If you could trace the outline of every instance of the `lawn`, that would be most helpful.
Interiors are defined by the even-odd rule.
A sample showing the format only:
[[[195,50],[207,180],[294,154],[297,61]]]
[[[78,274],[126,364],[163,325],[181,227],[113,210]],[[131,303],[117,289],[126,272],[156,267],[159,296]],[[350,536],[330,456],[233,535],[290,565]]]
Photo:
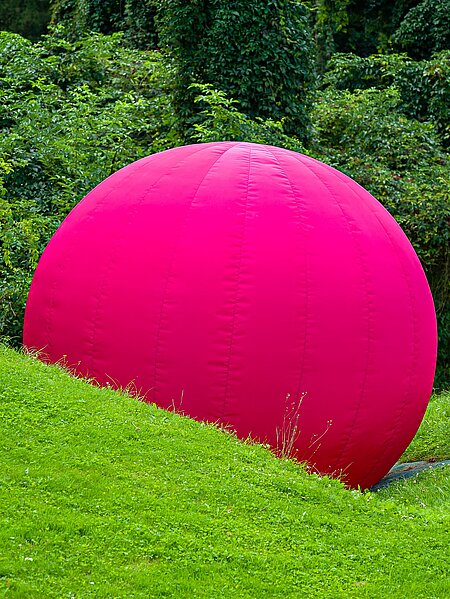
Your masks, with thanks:
[[[33,359],[0,346],[0,596],[23,598],[263,598],[312,597],[317,598],[362,597],[448,599],[450,592],[450,467],[436,468],[375,493],[346,490],[338,481],[307,474],[300,464],[275,458],[264,446],[239,442],[234,435],[143,403],[112,390],[96,388],[70,376],[60,368],[46,366]],[[404,459],[450,458],[450,393],[432,398],[425,421]]]

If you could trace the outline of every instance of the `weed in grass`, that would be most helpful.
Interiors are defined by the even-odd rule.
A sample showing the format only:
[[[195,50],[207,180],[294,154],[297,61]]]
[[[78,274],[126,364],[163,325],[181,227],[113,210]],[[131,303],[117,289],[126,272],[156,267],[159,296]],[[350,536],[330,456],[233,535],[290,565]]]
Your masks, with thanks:
[[[177,414],[184,416],[184,412],[182,408],[184,396],[184,389],[182,389],[179,400],[177,403],[174,398],[172,398],[171,403],[171,404],[168,409],[170,411]]]
[[[314,447],[315,448],[314,453],[316,453],[320,447],[321,443],[320,442],[330,429],[333,423],[333,422],[330,418],[326,423],[325,429],[319,434],[314,434],[309,447],[310,449]]]
[[[283,420],[281,428],[276,428],[276,444],[275,453],[278,457],[290,459],[295,458],[295,445],[300,433],[300,410],[304,399],[307,394],[304,392],[297,398],[292,399],[289,393],[285,396],[285,403],[283,415]]]
[[[304,400],[308,393],[303,391],[297,399],[292,399],[290,394],[286,394],[282,426],[276,429],[276,445],[274,452],[278,457],[287,459],[296,460],[297,456],[295,445],[301,433],[301,408]],[[310,442],[309,449],[313,450],[309,457],[310,462],[321,446],[321,441],[330,429],[333,423],[331,419],[326,422],[325,428],[322,432],[313,435]],[[306,468],[311,471],[315,471],[313,466],[306,465]]]

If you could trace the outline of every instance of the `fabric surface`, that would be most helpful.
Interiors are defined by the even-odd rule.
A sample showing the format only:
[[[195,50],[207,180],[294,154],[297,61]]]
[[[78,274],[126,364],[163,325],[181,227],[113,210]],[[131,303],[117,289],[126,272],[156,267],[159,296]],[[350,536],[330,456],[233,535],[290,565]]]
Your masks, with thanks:
[[[412,439],[422,419],[431,392],[436,358],[436,324],[432,298],[423,270],[410,243],[392,217],[370,194],[342,173],[311,158],[279,148],[247,143],[228,142],[185,146],[143,158],[117,172],[91,191],[72,211],[52,238],[38,265],[29,294],[24,324],[24,345],[41,351],[42,360],[60,361],[102,384],[125,387],[131,383],[149,402],[179,410],[195,418],[229,425],[242,439],[250,436],[309,463],[312,470],[340,477],[350,486],[371,487],[387,473]]]

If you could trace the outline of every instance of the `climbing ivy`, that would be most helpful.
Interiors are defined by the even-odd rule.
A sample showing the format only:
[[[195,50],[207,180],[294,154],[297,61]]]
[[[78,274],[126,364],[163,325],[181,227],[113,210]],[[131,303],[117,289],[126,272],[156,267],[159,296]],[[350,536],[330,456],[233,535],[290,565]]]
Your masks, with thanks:
[[[396,48],[407,51],[409,55],[417,59],[430,58],[433,53],[438,51],[450,49],[450,0],[424,0],[407,13],[407,14],[393,37],[393,41]]]
[[[209,84],[238,101],[240,110],[250,117],[263,117],[277,120],[284,117],[284,129],[286,133],[293,133],[302,139],[308,138],[310,131],[308,114],[311,100],[310,94],[314,84],[312,35],[307,8],[301,2],[290,0],[232,0],[155,0],[158,11],[157,21],[161,45],[173,58],[178,69],[177,109],[187,125],[198,110],[194,102],[194,94],[188,87],[193,83]]]

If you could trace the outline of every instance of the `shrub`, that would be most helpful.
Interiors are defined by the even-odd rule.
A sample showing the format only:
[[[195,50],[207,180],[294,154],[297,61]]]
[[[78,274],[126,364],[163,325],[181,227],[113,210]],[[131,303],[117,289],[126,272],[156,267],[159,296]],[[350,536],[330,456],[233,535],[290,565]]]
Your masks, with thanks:
[[[191,137],[197,142],[202,143],[233,140],[273,145],[301,152],[305,151],[300,141],[294,137],[288,136],[283,132],[283,122],[260,118],[252,119],[236,109],[238,104],[236,100],[227,98],[224,92],[216,90],[210,85],[193,84],[192,89],[196,93],[195,102],[202,106],[199,122],[194,125],[194,131]]]
[[[352,54],[335,54],[330,61],[322,85],[326,88],[347,89],[351,91],[370,88],[385,89],[392,87],[398,90],[401,100],[397,105],[396,110],[403,112],[406,116],[423,121],[428,120],[433,122],[445,145],[450,144],[450,51],[443,51],[436,54],[429,60],[415,61],[404,55],[376,55],[363,58]]]
[[[419,0],[369,0],[363,3],[352,0],[310,0],[309,4],[313,6],[315,18],[315,36],[320,67],[323,67],[334,52],[351,52],[361,56],[368,56],[376,52],[385,51],[390,45],[390,41],[411,7],[417,4]]]
[[[155,28],[155,8],[153,0],[52,0],[52,24],[64,24],[68,37],[73,41],[81,39],[90,32],[96,32],[104,34],[111,34],[120,31],[124,32],[124,36],[131,46],[140,49],[154,49],[157,45],[157,36]]]
[[[433,52],[450,49],[450,0],[424,0],[417,5],[413,7],[406,15],[393,37],[393,42],[396,47],[406,51],[413,57],[418,59],[429,58]]]

